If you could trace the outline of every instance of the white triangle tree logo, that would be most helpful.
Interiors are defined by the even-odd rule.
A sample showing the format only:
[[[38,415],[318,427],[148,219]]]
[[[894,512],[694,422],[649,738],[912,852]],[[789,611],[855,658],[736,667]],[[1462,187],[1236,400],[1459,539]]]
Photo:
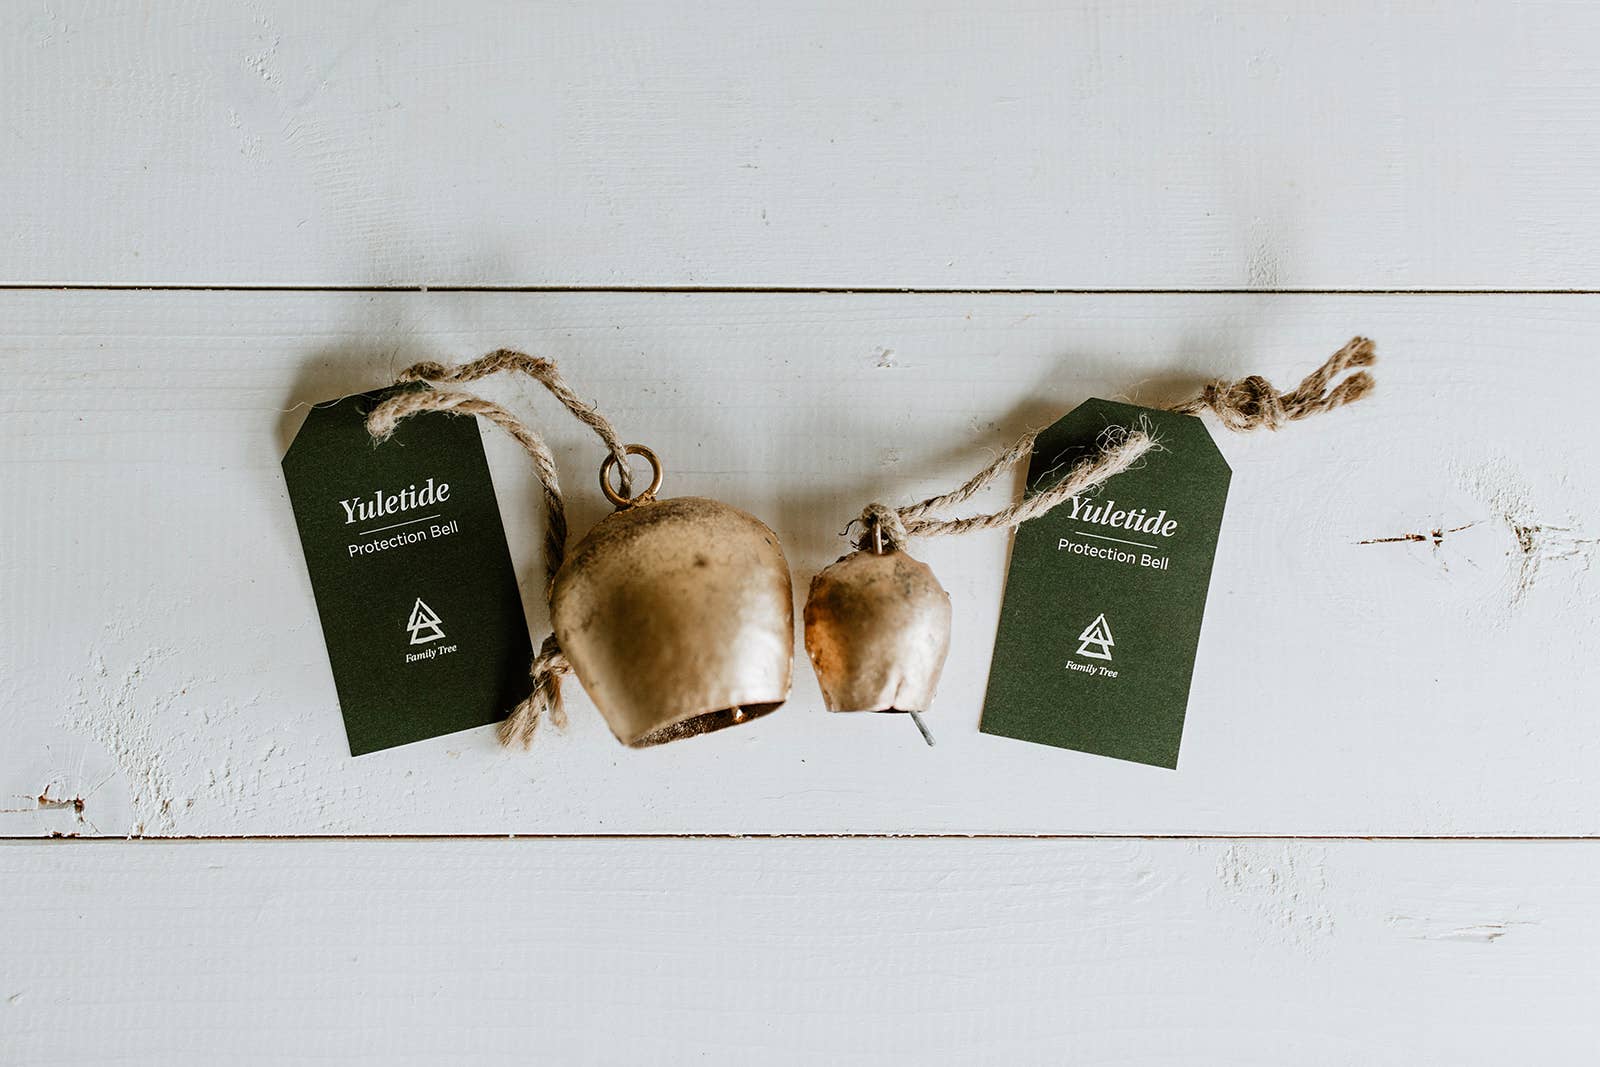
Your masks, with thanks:
[[[1110,661],[1112,657],[1111,651],[1114,641],[1108,622],[1102,612],[1080,635],[1080,645],[1077,651],[1078,655]]]
[[[415,603],[405,628],[411,632],[410,645],[423,644],[442,639],[446,636],[442,630],[440,617],[418,597]]]

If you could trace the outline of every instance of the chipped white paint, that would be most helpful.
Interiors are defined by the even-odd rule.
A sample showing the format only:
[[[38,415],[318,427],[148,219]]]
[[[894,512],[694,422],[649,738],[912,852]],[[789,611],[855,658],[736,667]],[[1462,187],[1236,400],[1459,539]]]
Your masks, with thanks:
[[[150,700],[140,684],[146,673],[175,654],[169,647],[148,650],[137,662],[132,663],[113,685],[107,678],[107,670],[100,652],[94,653],[89,671],[79,674],[64,727],[94,744],[116,762],[133,803],[136,833],[169,833],[175,829],[171,777],[165,769],[165,732],[160,729],[160,715],[172,708],[174,701],[187,694],[182,690]],[[89,798],[77,791],[74,796],[82,799],[86,808]]]
[[[367,841],[0,845],[0,1060],[8,1064],[506,1064],[1022,1064],[1413,1065],[1593,1064],[1600,1047],[1594,993],[1600,982],[1600,850],[1586,843],[858,840]]]
[[[929,7],[833,0],[786,4],[744,2],[529,4],[508,0],[396,5],[200,1],[154,9],[136,0],[86,4],[15,0],[0,7],[0,196],[9,224],[0,249],[0,281],[28,283],[1050,287],[1600,287],[1600,215],[1588,207],[1600,176],[1595,85],[1600,78],[1600,6],[1552,0],[1472,5],[1354,0],[1314,7],[1275,0],[1061,4],[1014,0]]]
[[[1600,704],[1593,539],[1600,535],[1600,440],[1586,432],[1600,297],[926,295],[0,293],[0,374],[8,384],[0,447],[6,497],[0,603],[10,637],[0,648],[0,808],[0,832],[125,834],[745,832],[1596,834],[1593,773],[1600,747],[1589,710]],[[767,519],[782,536],[800,588],[844,549],[840,531],[866,501],[915,499],[958,481],[1011,439],[1095,394],[1164,403],[1192,391],[1203,374],[1260,371],[1288,383],[1359,329],[1380,339],[1379,392],[1361,405],[1269,435],[1219,440],[1235,472],[1178,774],[983,736],[976,732],[1008,547],[999,533],[920,545],[959,606],[950,665],[930,719],[940,744],[929,750],[899,717],[827,715],[803,666],[788,707],[748,727],[639,753],[618,747],[575,684],[569,733],[546,732],[528,755],[500,751],[486,729],[351,760],[277,462],[307,402],[382,383],[404,363],[518,343],[559,359],[580,390],[667,460],[669,493],[713,494]],[[549,626],[539,589],[536,487],[515,445],[486,436],[535,635]],[[487,386],[550,433],[581,531],[602,514],[594,443],[531,388],[497,382]],[[28,806],[49,784],[52,796],[85,796],[84,814]]]
[[[1222,849],[1217,859],[1217,898],[1227,906],[1248,908],[1261,922],[1257,932],[1270,940],[1309,950],[1334,933],[1334,918],[1327,904],[1326,849],[1322,845],[1299,842],[1264,843],[1239,841]]]

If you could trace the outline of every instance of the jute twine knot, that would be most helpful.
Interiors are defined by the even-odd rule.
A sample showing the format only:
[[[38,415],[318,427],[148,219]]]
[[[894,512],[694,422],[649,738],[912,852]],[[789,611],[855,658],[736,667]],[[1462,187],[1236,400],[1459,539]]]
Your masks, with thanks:
[[[859,520],[863,528],[863,533],[856,543],[857,548],[881,553],[901,550],[908,539],[908,532],[898,513],[888,506],[874,502],[863,509]]]
[[[452,367],[433,361],[417,362],[400,373],[396,383],[424,383],[428,388],[394,393],[375,407],[365,423],[376,444],[388,440],[401,420],[426,411],[479,416],[504,429],[530,457],[542,489],[547,516],[544,552],[546,565],[545,599],[550,600],[555,577],[565,558],[568,529],[555,459],[541,436],[501,406],[464,391],[440,388],[441,384],[468,382],[506,370],[524,373],[540,382],[581,422],[593,429],[616,460],[623,493],[631,494],[632,486],[625,447],[611,423],[571,390],[552,361],[509,349],[498,349],[474,361]],[[530,664],[531,691],[498,728],[501,743],[529,745],[541,720],[548,717],[559,730],[567,721],[561,697],[561,679],[572,670],[554,634],[547,636]]]
[[[900,551],[910,536],[939,536],[985,529],[1013,527],[1047,512],[1071,498],[1090,492],[1118,473],[1134,467],[1145,454],[1161,447],[1146,425],[1130,428],[1110,428],[1102,435],[1096,455],[1079,462],[1057,481],[994,513],[947,519],[933,518],[929,514],[961,504],[1032,453],[1038,433],[1025,433],[994,461],[956,489],[898,509],[874,502],[863,510],[858,520],[864,532],[854,541],[857,549],[883,552]],[[1363,369],[1330,386],[1334,378],[1348,370],[1371,366],[1377,361],[1373,341],[1356,336],[1288,393],[1280,393],[1264,376],[1252,375],[1235,381],[1213,380],[1205,384],[1198,396],[1168,409],[1179,414],[1197,414],[1209,410],[1230,431],[1276,430],[1291,422],[1359,400],[1374,388],[1374,378]]]
[[[1188,415],[1210,410],[1226,428],[1238,433],[1262,428],[1277,430],[1287,423],[1358,400],[1373,388],[1374,380],[1365,370],[1351,375],[1329,390],[1328,385],[1332,378],[1348,369],[1371,366],[1376,361],[1375,344],[1369,339],[1357,336],[1305,378],[1295,390],[1282,394],[1264,377],[1255,374],[1233,382],[1214,380],[1204,385],[1199,396],[1171,409]]]

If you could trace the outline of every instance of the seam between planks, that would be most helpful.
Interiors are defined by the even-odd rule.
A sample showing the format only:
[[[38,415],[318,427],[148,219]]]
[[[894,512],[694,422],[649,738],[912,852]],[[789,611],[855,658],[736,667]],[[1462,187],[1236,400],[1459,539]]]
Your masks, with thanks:
[[[1456,842],[1569,843],[1600,842],[1600,835],[1538,835],[1466,834],[1456,835],[1224,834],[1128,834],[922,833],[865,832],[861,833],[797,832],[754,833],[706,832],[702,833],[593,833],[327,834],[155,835],[134,836],[20,835],[0,836],[0,845],[24,843],[71,844],[153,842],[453,841],[460,840],[546,841],[801,840],[945,840],[1004,841],[1263,841],[1443,843]]]
[[[1078,287],[948,287],[831,286],[553,285],[291,285],[103,284],[0,283],[0,292],[163,292],[282,293],[374,293],[687,294],[828,295],[1042,295],[1175,295],[1397,296],[1600,296],[1600,289],[1584,288],[1109,288]]]

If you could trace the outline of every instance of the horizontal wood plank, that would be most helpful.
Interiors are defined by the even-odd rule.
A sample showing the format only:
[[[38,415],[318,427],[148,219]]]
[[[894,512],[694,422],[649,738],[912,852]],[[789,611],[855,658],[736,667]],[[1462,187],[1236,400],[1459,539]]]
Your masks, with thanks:
[[[1593,502],[1600,494],[1600,443],[1588,430],[1600,297],[929,296],[925,295],[0,293],[0,738],[0,834],[683,833],[1594,834],[1597,702]],[[1358,330],[1380,340],[1379,392],[1356,407],[1251,438],[1218,433],[1235,475],[1202,639],[1180,769],[1174,773],[981,735],[977,729],[1008,552],[1001,532],[917,543],[957,603],[953,651],[930,721],[940,743],[930,750],[901,716],[826,715],[804,658],[788,706],[749,726],[641,752],[617,746],[577,684],[569,683],[569,732],[545,731],[529,754],[499,750],[488,728],[351,759],[278,462],[308,403],[381,384],[412,359],[466,357],[508,342],[557,358],[578,390],[666,459],[668,494],[714,495],[764,518],[783,536],[798,592],[846,546],[840,531],[870,500],[910,501],[955,484],[1016,436],[1096,394],[1164,404],[1193,392],[1204,375],[1261,372],[1287,385]],[[545,633],[535,482],[515,444],[484,431],[536,641]],[[596,443],[532,387],[506,381],[484,389],[534,420],[555,445],[579,533],[601,516]]]
[[[1600,288],[1600,215],[1589,206],[1600,178],[1599,7],[1560,0],[1474,4],[1358,2],[1319,6],[1250,2],[867,4],[850,2],[526,4],[509,0],[391,6],[202,0],[155,9],[134,0],[80,6],[28,0],[0,6],[0,187],[8,228],[0,247],[0,283],[87,284],[1229,288]]]
[[[1417,1064],[1592,1064],[1600,1048],[1593,998],[1600,975],[1600,850],[1587,843],[1391,842],[673,841],[237,842],[0,844],[0,1058],[8,1064],[484,1063],[929,1064]]]

